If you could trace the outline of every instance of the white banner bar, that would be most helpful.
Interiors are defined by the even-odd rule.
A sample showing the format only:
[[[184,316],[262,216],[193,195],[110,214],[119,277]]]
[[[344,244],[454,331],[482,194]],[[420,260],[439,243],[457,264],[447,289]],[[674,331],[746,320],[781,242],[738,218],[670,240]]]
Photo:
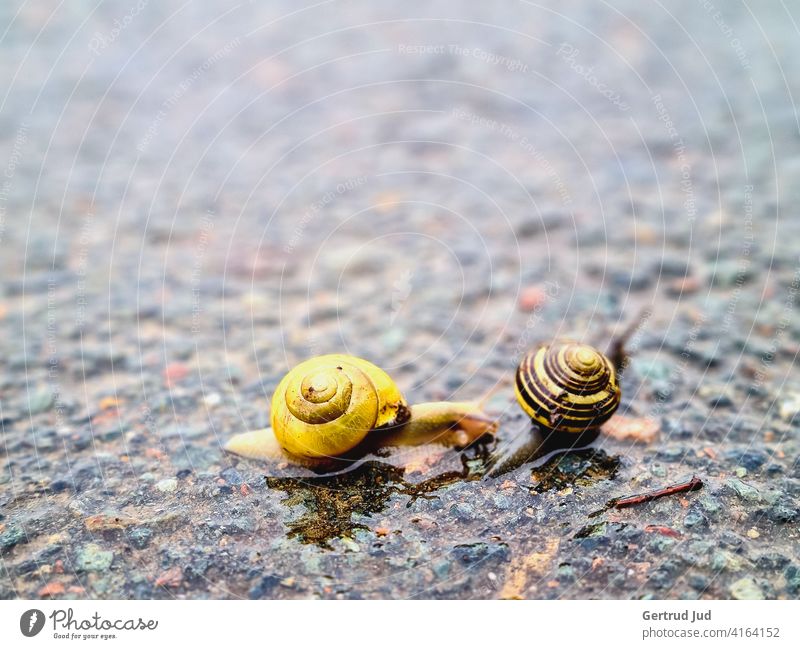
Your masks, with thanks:
[[[395,646],[414,647],[456,646],[461,647],[543,647],[563,649],[574,647],[625,647],[670,646],[705,647],[799,647],[800,602],[794,601],[633,601],[542,601],[508,602],[451,601],[361,602],[323,601],[9,601],[0,603],[0,636],[3,647],[97,646],[140,649],[144,646],[234,647],[233,642],[259,647],[368,647],[378,649]]]

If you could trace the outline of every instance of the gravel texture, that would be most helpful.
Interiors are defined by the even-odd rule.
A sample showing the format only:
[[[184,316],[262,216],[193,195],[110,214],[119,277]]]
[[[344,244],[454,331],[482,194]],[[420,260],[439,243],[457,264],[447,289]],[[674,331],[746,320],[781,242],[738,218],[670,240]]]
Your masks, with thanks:
[[[800,593],[800,400],[798,290],[800,286],[800,128],[794,102],[800,82],[800,11],[792,4],[745,6],[684,0],[665,7],[655,2],[574,3],[555,9],[522,2],[300,2],[175,4],[123,0],[98,4],[0,2],[0,598],[796,598]],[[266,425],[271,391],[288,368],[311,355],[341,351],[366,357],[390,372],[411,401],[478,398],[500,382],[488,405],[502,420],[496,443],[460,452],[438,448],[390,449],[332,477],[238,459],[221,450],[230,435]],[[622,382],[626,434],[604,435],[580,450],[542,449],[514,400],[509,381],[522,350],[542,339],[571,336],[605,347],[626,327],[633,327]],[[624,509],[606,508],[607,501],[681,482],[695,475],[704,487]]]

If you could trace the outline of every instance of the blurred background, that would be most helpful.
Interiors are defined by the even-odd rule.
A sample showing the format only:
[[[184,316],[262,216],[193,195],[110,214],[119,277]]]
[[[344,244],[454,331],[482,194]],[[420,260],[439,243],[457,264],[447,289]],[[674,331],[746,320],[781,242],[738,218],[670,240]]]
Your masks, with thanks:
[[[353,596],[498,596],[515,576],[518,597],[668,597],[795,596],[800,585],[796,536],[799,485],[795,416],[800,410],[796,294],[800,281],[798,250],[798,8],[790,3],[654,2],[474,3],[411,0],[398,4],[341,1],[208,3],[122,0],[63,4],[3,2],[0,11],[0,492],[3,551],[0,594],[15,596]],[[587,506],[567,494],[531,495],[529,468],[511,476],[512,487],[464,482],[440,493],[441,512],[424,500],[355,517],[367,530],[337,534],[333,546],[349,563],[328,565],[336,553],[286,537],[287,507],[263,483],[263,466],[237,463],[219,450],[230,434],[267,424],[269,396],[283,373],[303,358],[336,351],[364,356],[391,372],[411,401],[476,398],[511,375],[521,353],[539,340],[569,335],[606,348],[615,332],[635,328],[622,413],[658,421],[660,446],[615,442],[621,480],[586,496],[602,503],[630,479],[641,486],[701,471],[717,478],[687,524],[685,509],[593,532],[598,544],[557,540],[543,549],[535,544],[580,530]],[[405,534],[378,565],[365,554],[380,516]],[[525,423],[507,389],[490,402],[511,437]],[[682,530],[679,541],[643,531],[660,517]],[[709,535],[731,541],[722,558],[694,543]],[[444,536],[411,529],[413,515],[437,519]],[[531,552],[547,555],[539,573],[516,570]],[[585,577],[597,556],[607,557],[607,572]],[[328,591],[324,576],[342,572],[341,590]],[[561,520],[542,514],[567,498]],[[489,523],[459,506],[467,501],[482,509]],[[644,548],[636,558],[617,550],[619,544]],[[260,505],[248,500],[242,485],[260,492]],[[219,558],[221,539],[236,549]]]

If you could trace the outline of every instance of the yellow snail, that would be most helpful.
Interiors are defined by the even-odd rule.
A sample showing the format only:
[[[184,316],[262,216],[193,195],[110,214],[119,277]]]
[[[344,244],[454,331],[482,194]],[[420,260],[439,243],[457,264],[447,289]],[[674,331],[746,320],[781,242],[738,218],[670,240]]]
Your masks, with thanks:
[[[558,341],[548,344],[542,344],[526,354],[516,371],[515,392],[520,405],[533,420],[547,429],[576,433],[597,429],[613,415],[620,403],[621,391],[617,381],[615,367],[607,357],[592,346],[571,341]]]
[[[271,404],[271,428],[247,432],[234,436],[226,446],[226,450],[253,459],[286,459],[314,468],[327,466],[338,460],[354,459],[380,446],[413,445],[435,442],[455,446],[465,446],[487,433],[494,433],[498,424],[483,412],[480,402],[434,402],[409,406],[398,388],[386,372],[366,360],[344,354],[331,354],[310,359],[301,363],[284,376],[274,393]]]

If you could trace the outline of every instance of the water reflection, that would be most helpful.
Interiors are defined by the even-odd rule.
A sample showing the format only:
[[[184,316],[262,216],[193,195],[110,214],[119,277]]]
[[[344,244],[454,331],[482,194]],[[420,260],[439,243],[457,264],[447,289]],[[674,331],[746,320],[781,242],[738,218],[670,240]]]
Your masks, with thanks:
[[[352,538],[356,530],[369,528],[353,518],[368,516],[384,511],[393,496],[407,496],[406,507],[420,498],[436,498],[438,490],[460,482],[485,480],[492,481],[521,467],[531,465],[529,492],[536,493],[562,489],[569,485],[587,485],[595,481],[614,477],[620,464],[619,458],[588,446],[595,437],[545,435],[536,427],[529,428],[512,437],[491,445],[478,444],[457,454],[449,452],[442,454],[423,470],[410,471],[407,465],[393,463],[398,456],[383,458],[374,456],[353,464],[335,473],[321,475],[313,474],[266,477],[267,487],[286,493],[282,503],[289,507],[303,507],[301,515],[287,523],[290,538],[329,549],[334,538]]]

